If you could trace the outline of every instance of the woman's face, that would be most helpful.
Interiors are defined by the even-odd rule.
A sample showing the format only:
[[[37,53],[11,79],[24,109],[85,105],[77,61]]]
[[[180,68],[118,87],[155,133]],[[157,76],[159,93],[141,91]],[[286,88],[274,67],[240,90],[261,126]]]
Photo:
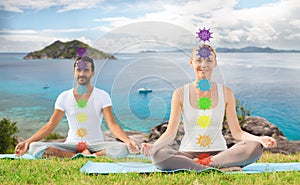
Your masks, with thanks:
[[[213,70],[217,64],[216,58],[213,52],[211,52],[210,56],[207,58],[203,58],[199,56],[197,52],[194,52],[192,57],[190,61],[190,64],[193,68],[197,78],[204,79],[202,78],[210,79],[212,74]]]

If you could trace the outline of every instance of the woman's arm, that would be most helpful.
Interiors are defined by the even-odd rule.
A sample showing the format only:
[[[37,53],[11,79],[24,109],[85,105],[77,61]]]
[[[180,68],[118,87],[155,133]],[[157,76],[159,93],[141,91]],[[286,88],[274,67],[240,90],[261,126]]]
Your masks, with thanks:
[[[162,148],[171,143],[175,139],[177,132],[179,124],[182,111],[182,102],[183,88],[174,91],[173,93],[171,105],[171,109],[169,121],[167,129],[154,144],[143,143],[141,153],[146,155],[150,155],[152,156],[155,152],[161,148]]]
[[[278,144],[276,144],[276,140],[274,138],[266,136],[261,136],[261,137],[253,135],[242,130],[239,124],[238,118],[237,117],[235,100],[233,91],[230,89],[226,87],[225,88],[225,95],[226,109],[225,107],[226,112],[226,116],[229,128],[233,137],[237,140],[240,141],[248,140],[257,141],[261,143],[264,147],[274,147]]]

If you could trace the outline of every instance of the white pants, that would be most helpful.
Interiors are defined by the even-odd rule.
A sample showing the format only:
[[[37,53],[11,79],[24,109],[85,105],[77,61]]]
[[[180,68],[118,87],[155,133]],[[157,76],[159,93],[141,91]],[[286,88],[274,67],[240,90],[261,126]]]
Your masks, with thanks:
[[[87,149],[92,153],[106,149],[106,155],[115,158],[124,157],[129,154],[127,147],[124,143],[120,142],[113,142],[115,141],[109,142],[104,141],[98,143],[88,144]],[[29,149],[29,153],[35,157],[36,158],[41,158],[47,148],[52,147],[56,148],[60,150],[76,153],[77,153],[77,144],[73,143],[51,142],[34,142],[30,144]]]

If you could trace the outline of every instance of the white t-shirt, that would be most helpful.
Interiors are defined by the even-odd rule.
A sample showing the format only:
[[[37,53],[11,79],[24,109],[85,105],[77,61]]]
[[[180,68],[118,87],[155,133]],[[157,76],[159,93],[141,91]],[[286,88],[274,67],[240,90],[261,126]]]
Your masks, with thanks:
[[[86,142],[90,144],[103,141],[104,139],[102,132],[101,127],[103,116],[103,108],[107,107],[112,105],[110,97],[108,93],[103,90],[96,88],[94,88],[92,92],[88,101],[79,101],[77,102],[75,98],[73,93],[73,89],[68,90],[61,93],[58,97],[55,103],[55,109],[58,109],[64,111],[68,121],[69,128],[68,135],[66,141],[68,143],[77,143],[81,141]]]

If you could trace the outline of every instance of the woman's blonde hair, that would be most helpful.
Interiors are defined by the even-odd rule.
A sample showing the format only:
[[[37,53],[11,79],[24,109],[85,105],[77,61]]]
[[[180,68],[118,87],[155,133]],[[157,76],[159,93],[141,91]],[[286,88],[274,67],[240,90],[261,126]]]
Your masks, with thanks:
[[[195,57],[194,56],[194,55],[198,55],[198,53],[199,49],[205,46],[209,48],[210,50],[214,55],[214,56],[216,60],[217,55],[216,57],[216,52],[214,48],[211,46],[207,44],[202,44],[198,46],[197,46],[193,49],[191,58]]]

